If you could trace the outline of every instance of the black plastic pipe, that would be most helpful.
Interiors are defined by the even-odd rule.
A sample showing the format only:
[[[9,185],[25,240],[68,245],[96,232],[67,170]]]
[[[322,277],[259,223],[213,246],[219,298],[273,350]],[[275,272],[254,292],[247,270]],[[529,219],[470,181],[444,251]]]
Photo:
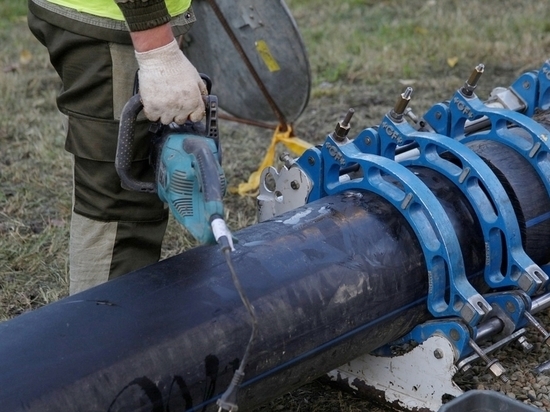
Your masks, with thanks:
[[[107,411],[124,410],[214,410],[215,406],[205,409],[226,387],[248,340],[250,332],[249,319],[234,287],[224,260],[217,247],[199,247],[172,258],[0,324],[0,404],[4,410],[58,411],[63,410]],[[404,334],[417,324],[429,318],[425,303],[428,281],[420,247],[409,225],[390,204],[372,193],[350,193],[323,199],[273,220],[237,232],[238,243],[233,257],[234,265],[247,294],[255,307],[259,323],[259,335],[252,351],[238,405],[245,410],[276,397]],[[478,233],[469,231],[464,238],[477,237]]]

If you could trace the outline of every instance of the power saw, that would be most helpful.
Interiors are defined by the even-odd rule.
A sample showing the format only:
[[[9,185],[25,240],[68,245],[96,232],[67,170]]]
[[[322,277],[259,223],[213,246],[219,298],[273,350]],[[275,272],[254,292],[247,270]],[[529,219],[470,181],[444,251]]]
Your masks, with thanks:
[[[225,176],[221,164],[222,157],[217,124],[218,101],[216,96],[210,94],[204,98],[206,112],[205,123],[188,121],[181,126],[173,122],[167,126],[156,122],[150,125],[151,140],[150,163],[155,171],[155,182],[140,181],[131,175],[131,166],[134,150],[134,140],[136,120],[143,107],[139,93],[133,95],[125,105],[121,114],[115,162],[115,166],[124,189],[150,193],[157,193],[161,201],[167,203],[175,219],[189,231],[196,240],[203,244],[218,242],[223,247],[228,247],[233,251],[233,246],[231,234],[223,218],[224,214],[223,198],[226,188]],[[209,92],[211,84],[207,81]]]

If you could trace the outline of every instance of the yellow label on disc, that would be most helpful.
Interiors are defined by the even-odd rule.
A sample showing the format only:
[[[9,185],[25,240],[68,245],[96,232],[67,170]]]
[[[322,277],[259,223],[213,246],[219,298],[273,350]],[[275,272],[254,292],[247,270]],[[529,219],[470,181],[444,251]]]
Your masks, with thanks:
[[[280,67],[275,59],[271,53],[269,48],[267,44],[264,40],[260,40],[255,43],[256,49],[269,70],[271,72],[279,71]]]

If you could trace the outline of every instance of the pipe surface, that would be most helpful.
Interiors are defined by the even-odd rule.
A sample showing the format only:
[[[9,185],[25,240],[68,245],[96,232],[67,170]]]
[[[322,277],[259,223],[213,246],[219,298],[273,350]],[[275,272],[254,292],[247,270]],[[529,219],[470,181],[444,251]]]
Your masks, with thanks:
[[[214,400],[227,386],[243,352],[250,335],[249,318],[238,296],[223,258],[217,247],[200,247],[0,324],[0,404],[9,411],[116,410],[215,410]],[[239,407],[247,410],[316,378],[356,357],[395,339],[430,317],[426,309],[427,277],[421,248],[409,224],[388,202],[371,193],[349,193],[322,199],[270,221],[239,231],[233,262],[244,289],[255,308],[259,323],[259,335],[253,347],[239,399]]]

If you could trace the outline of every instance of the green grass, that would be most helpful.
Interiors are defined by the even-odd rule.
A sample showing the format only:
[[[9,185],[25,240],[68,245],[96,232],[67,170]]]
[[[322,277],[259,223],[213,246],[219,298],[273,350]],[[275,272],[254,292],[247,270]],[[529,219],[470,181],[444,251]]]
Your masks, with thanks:
[[[546,59],[549,47],[549,33],[550,10],[544,1],[507,1],[493,0],[481,2],[465,1],[414,1],[404,2],[393,0],[377,2],[371,1],[334,1],[329,8],[322,0],[290,0],[289,4],[300,25],[302,34],[308,49],[315,78],[315,84],[338,81],[374,84],[381,81],[403,78],[418,78],[444,72],[458,72],[481,62],[494,70],[509,67],[537,66]],[[458,64],[454,69],[448,66],[447,61],[450,57],[458,57]]]
[[[0,28],[3,28],[9,26],[9,24],[21,19],[22,17],[26,16],[27,10],[27,0],[3,0],[0,9]]]

